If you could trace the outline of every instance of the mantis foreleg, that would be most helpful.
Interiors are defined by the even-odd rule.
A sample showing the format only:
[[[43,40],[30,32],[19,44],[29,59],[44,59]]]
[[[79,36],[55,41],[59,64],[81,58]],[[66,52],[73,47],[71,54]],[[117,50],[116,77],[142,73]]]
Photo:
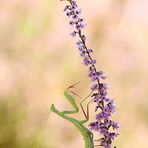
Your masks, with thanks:
[[[64,95],[71,104],[73,106],[74,110],[70,111],[64,111],[61,113],[66,114],[70,114],[77,113],[79,110],[78,106],[76,105],[75,100],[73,97],[73,96],[70,95],[66,89],[64,92]]]

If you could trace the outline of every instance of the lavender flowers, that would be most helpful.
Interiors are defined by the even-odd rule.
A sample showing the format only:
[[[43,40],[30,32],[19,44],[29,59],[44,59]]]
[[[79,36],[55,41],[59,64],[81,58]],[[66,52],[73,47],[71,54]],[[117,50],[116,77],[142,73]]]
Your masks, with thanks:
[[[86,43],[86,37],[82,32],[82,31],[85,26],[84,19],[80,18],[81,10],[77,4],[74,0],[66,0],[70,2],[69,3],[64,9],[64,11],[69,19],[69,23],[72,28],[75,29],[71,32],[71,36],[76,37],[76,35],[79,39],[76,43],[77,46],[80,54],[83,60],[83,64],[87,66],[89,69],[88,76],[91,80],[93,84],[91,88],[92,92],[91,99],[96,105],[95,112],[96,110],[96,121],[89,124],[89,128],[93,131],[98,131],[100,138],[97,140],[100,141],[100,146],[102,146],[105,148],[111,148],[112,141],[118,136],[118,133],[114,132],[114,130],[119,128],[118,123],[110,119],[111,115],[115,112],[116,108],[115,107],[114,101],[109,98],[107,92],[107,84],[103,82],[106,78],[106,77],[103,71],[98,71],[96,68],[96,60],[91,57],[91,53],[93,52],[93,49],[89,48],[87,48]]]

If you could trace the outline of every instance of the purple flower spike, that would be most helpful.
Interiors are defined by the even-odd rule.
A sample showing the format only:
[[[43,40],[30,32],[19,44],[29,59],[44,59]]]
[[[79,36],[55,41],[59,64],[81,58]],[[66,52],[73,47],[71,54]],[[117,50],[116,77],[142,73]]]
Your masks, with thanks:
[[[73,37],[77,36],[79,39],[76,43],[77,46],[80,54],[80,56],[83,60],[83,64],[87,66],[89,68],[88,75],[88,76],[92,82],[93,83],[91,87],[92,94],[90,99],[96,104],[95,110],[96,112],[96,121],[92,122],[89,124],[90,130],[98,132],[101,137],[100,139],[99,137],[100,145],[101,146],[105,148],[111,148],[112,141],[119,135],[115,132],[111,132],[110,129],[115,130],[119,128],[119,126],[117,122],[113,121],[110,119],[112,115],[116,110],[116,108],[113,100],[110,99],[107,92],[108,90],[107,84],[103,82],[106,78],[106,76],[104,72],[100,70],[98,71],[95,66],[97,61],[96,60],[92,58],[91,53],[93,53],[93,49],[87,47],[86,42],[87,38],[86,37],[82,32],[83,28],[84,30],[85,24],[84,19],[80,17],[81,13],[81,9],[78,6],[75,0],[68,0],[70,4],[65,6],[64,11],[70,20],[69,22],[70,26],[75,30],[70,34]]]

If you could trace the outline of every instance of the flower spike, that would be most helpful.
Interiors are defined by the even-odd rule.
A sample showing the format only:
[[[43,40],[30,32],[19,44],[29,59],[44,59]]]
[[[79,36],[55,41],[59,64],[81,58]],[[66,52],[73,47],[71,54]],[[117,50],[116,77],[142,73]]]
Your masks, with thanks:
[[[92,58],[91,53],[92,55],[93,49],[87,47],[86,42],[87,38],[86,37],[82,32],[85,26],[85,23],[83,18],[81,18],[81,10],[78,6],[75,0],[66,0],[69,1],[69,4],[65,6],[64,11],[69,19],[69,23],[73,30],[70,34],[73,37],[78,37],[79,39],[76,43],[80,56],[83,60],[83,64],[88,67],[89,71],[88,72],[88,76],[92,82],[92,85],[90,89],[93,91],[91,98],[96,105],[95,111],[96,113],[96,121],[92,122],[89,124],[89,128],[93,131],[97,131],[99,136],[101,135],[98,140],[100,142],[100,146],[104,147],[105,148],[111,148],[111,145],[113,141],[119,134],[113,131],[119,128],[119,127],[118,123],[112,120],[111,119],[112,114],[116,111],[114,100],[110,99],[108,96],[108,91],[107,93],[108,88],[106,83],[102,82],[106,79],[105,73],[101,70],[97,70],[96,65],[96,60]]]

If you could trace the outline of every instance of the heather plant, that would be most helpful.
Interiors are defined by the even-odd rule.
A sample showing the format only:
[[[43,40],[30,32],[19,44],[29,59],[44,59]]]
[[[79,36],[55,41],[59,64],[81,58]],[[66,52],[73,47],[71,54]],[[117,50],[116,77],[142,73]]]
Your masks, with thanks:
[[[60,112],[60,111],[56,109],[54,105],[51,106],[51,110],[63,118],[71,122],[75,125],[82,135],[84,140],[85,140],[85,148],[92,148],[95,146],[94,143],[93,132],[97,132],[98,134],[97,140],[94,140],[99,142],[99,145],[95,145],[97,146],[101,146],[105,148],[111,148],[113,140],[118,136],[118,133],[114,131],[119,128],[118,122],[113,121],[111,118],[112,114],[115,113],[116,109],[115,105],[114,100],[109,97],[108,94],[108,87],[106,83],[104,82],[106,78],[105,74],[102,70],[98,70],[96,67],[96,59],[92,58],[93,49],[89,48],[86,44],[87,39],[85,34],[83,34],[83,30],[85,26],[85,23],[83,18],[81,18],[81,10],[78,6],[75,0],[67,0],[69,3],[65,6],[64,11],[66,15],[69,19],[69,23],[72,29],[71,36],[77,38],[76,46],[83,61],[83,64],[88,67],[88,76],[90,79],[92,83],[90,90],[91,90],[91,94],[80,103],[80,105],[84,114],[86,118],[86,120],[84,120],[80,121],[73,118],[67,116],[66,114],[70,114],[78,112],[79,110],[75,102],[75,100],[72,96],[68,91],[69,89],[74,87],[75,86],[70,86],[64,93],[65,96],[71,104],[75,110],[71,111],[64,111]],[[87,129],[83,124],[89,121],[89,105],[92,101],[95,105],[95,110],[94,110],[96,114],[95,121],[91,122],[88,127]],[[87,112],[86,114],[83,108],[82,103],[83,102],[89,98],[90,100],[87,106]],[[71,93],[75,94],[72,90]]]

